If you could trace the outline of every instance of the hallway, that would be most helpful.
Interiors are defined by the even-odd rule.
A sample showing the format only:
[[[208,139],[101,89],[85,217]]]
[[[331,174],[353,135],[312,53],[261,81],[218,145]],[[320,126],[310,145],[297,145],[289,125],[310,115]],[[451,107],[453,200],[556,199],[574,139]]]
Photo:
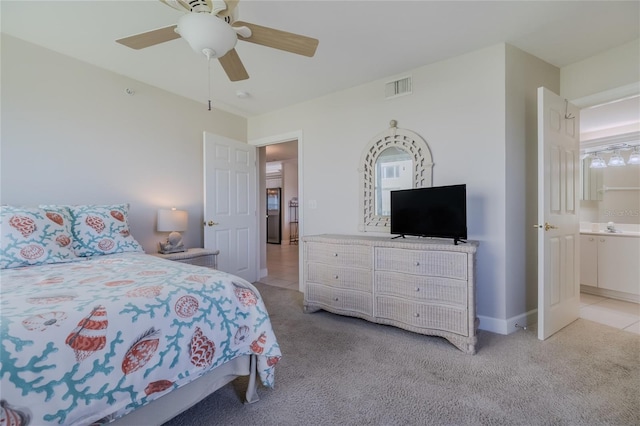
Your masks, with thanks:
[[[267,244],[267,265],[268,275],[260,279],[260,282],[268,285],[290,289],[294,290],[298,290],[299,266],[299,252],[299,245],[279,244]]]

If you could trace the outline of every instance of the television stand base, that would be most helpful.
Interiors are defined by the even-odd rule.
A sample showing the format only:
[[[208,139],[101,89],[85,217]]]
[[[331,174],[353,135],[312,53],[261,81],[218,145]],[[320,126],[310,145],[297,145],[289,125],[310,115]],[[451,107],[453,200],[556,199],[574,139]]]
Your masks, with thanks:
[[[404,240],[405,236],[406,235],[401,234],[403,235],[399,235],[392,237],[390,238],[392,239],[403,238]]]

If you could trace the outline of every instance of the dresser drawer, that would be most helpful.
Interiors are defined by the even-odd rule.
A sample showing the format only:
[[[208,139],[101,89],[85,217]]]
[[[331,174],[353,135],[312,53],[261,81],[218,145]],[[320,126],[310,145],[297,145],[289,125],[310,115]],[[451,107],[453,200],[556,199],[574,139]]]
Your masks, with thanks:
[[[433,302],[449,304],[458,306],[462,308],[466,308],[468,303],[467,294],[467,282],[453,279],[437,277],[431,277],[403,274],[395,272],[380,271],[375,273],[374,290],[375,294],[394,296],[401,298],[409,299],[421,302]]]
[[[376,317],[383,318],[405,324],[410,327],[439,330],[451,332],[465,336],[468,336],[468,313],[466,309],[448,306],[434,304],[411,302],[391,297],[380,296],[376,298]]]
[[[467,253],[440,251],[431,251],[413,250],[390,248],[380,248],[379,246],[376,250],[375,260],[376,259],[375,269],[419,275],[435,276],[467,280]]]
[[[327,285],[332,287],[345,288],[363,291],[371,293],[372,289],[372,273],[370,269],[363,269],[351,268],[314,263],[308,263],[306,281]]]
[[[368,316],[372,316],[373,310],[373,298],[371,294],[363,292],[351,290],[340,289],[312,283],[306,283],[305,297],[305,301],[315,305],[320,305],[324,307],[328,310],[346,312],[356,312]]]
[[[337,266],[346,266],[369,269],[372,268],[372,252],[370,247],[361,245],[345,245],[324,243],[308,242],[306,248],[307,262],[313,262],[329,264]]]

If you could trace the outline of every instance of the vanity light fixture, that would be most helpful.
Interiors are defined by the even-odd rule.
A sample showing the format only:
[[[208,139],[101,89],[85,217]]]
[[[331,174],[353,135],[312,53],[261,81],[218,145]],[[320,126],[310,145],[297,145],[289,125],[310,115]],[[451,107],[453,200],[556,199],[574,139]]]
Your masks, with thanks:
[[[619,167],[620,166],[624,166],[625,162],[623,158],[620,154],[620,150],[616,150],[611,156],[608,163],[609,166]]]
[[[592,157],[590,165],[590,168],[606,168],[607,166],[606,162],[598,155],[600,154],[595,153]]]
[[[627,162],[628,165],[640,165],[640,146],[635,146],[632,152],[629,157],[628,161]]]

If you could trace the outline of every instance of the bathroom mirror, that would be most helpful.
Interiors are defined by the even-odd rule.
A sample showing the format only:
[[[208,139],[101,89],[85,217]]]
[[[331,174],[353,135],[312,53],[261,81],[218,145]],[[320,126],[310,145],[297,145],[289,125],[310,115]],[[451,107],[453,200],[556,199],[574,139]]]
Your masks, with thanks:
[[[366,232],[389,232],[390,222],[390,192],[394,190],[416,188],[432,186],[432,172],[433,164],[430,150],[426,142],[417,134],[405,129],[396,128],[396,122],[392,120],[390,128],[374,137],[368,144],[364,151],[361,159],[360,203],[362,212],[359,230]]]
[[[590,167],[591,163],[591,158],[583,158],[581,166],[581,200],[588,201],[602,201],[602,185],[603,171],[604,170]]]

